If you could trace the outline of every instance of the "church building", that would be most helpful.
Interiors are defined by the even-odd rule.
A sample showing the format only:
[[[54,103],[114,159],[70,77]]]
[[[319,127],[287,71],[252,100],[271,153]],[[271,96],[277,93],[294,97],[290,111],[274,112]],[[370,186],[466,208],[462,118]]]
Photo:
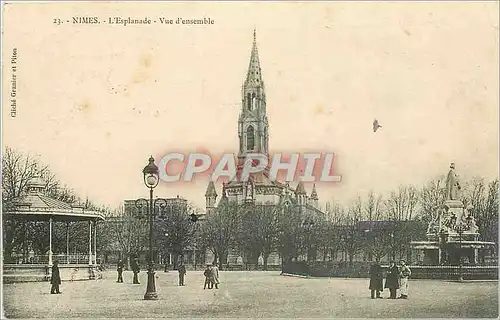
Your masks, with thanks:
[[[214,182],[210,181],[205,194],[206,200],[206,212],[208,216],[215,211],[218,204],[222,201],[235,202],[239,204],[248,203],[253,203],[257,205],[276,204],[299,206],[306,216],[318,216],[324,218],[325,214],[319,209],[319,201],[315,186],[313,184],[311,194],[307,194],[304,184],[300,181],[293,189],[289,183],[270,180],[269,167],[262,172],[250,174],[248,181],[241,181],[237,179],[223,184],[220,195],[217,191]],[[237,175],[240,176],[246,156],[250,153],[257,153],[269,156],[269,124],[267,114],[267,106],[265,88],[260,64],[255,30],[254,29],[253,42],[248,70],[241,92],[241,109],[238,121],[238,129],[239,147],[237,165]]]

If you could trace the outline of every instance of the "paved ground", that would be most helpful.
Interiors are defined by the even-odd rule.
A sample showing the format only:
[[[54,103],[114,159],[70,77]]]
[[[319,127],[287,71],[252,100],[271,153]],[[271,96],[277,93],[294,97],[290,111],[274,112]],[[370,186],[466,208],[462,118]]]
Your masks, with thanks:
[[[143,301],[146,284],[146,272],[141,272],[140,277],[141,285],[131,285],[132,272],[124,272],[125,283],[115,283],[115,272],[107,271],[102,280],[92,281],[66,282],[61,286],[62,295],[49,295],[50,283],[25,283],[4,285],[4,315],[9,318],[65,318],[76,317],[95,318],[196,317],[294,318],[364,317],[383,318],[429,318],[498,317],[498,285],[496,281],[458,283],[432,280],[410,280],[410,300],[369,299],[368,279],[318,278],[314,279],[280,276],[278,272],[221,272],[221,286],[219,290],[202,290],[203,278],[202,271],[188,271],[185,288],[176,286],[177,272],[157,272],[157,290],[160,296],[158,301]],[[389,296],[386,290],[384,297]]]

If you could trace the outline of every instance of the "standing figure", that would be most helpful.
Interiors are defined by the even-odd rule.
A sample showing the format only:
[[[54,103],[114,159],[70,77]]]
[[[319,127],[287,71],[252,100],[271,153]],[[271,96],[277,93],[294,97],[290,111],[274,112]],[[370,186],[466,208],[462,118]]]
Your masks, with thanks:
[[[58,264],[58,260],[54,261],[52,268],[51,279],[51,294],[61,294],[60,289],[59,291],[59,286],[61,283],[60,273],[59,271]]]
[[[117,283],[123,283],[122,272],[123,274],[124,265],[123,261],[120,259],[117,264],[117,270],[118,276]]]
[[[138,273],[140,272],[140,268],[138,258],[134,258],[131,264],[131,268],[133,272],[133,284],[140,284],[139,280],[138,279]]]
[[[178,267],[179,279],[179,286],[184,286],[184,279],[186,272],[186,268],[183,263],[180,263]]]
[[[211,283],[212,275],[212,271],[210,265],[207,264],[206,268],[204,272],[205,280],[203,289],[205,290],[208,285],[208,289],[212,289]]]
[[[213,285],[215,285],[215,288],[218,289],[219,281],[219,270],[216,263],[214,263],[212,267],[212,277]]]
[[[380,298],[381,298],[381,291],[383,291],[383,282],[382,269],[379,263],[378,259],[377,258],[376,262],[371,265],[370,270],[370,279],[369,288],[371,291],[371,299]]]
[[[399,290],[399,270],[397,266],[394,262],[395,261],[391,261],[389,267],[386,278],[385,287],[389,289],[390,293],[390,295],[389,299],[396,299],[396,293],[398,288]]]
[[[459,200],[459,192],[461,188],[461,187],[459,183],[458,178],[454,170],[455,170],[455,165],[456,164],[452,163],[450,165],[450,169],[447,176],[446,181],[446,200]]]
[[[411,271],[409,267],[406,264],[404,260],[401,260],[400,263],[401,266],[400,271],[400,281],[401,285],[400,286],[401,290],[401,294],[399,298],[397,299],[407,299],[408,297],[408,281],[410,274],[411,276]]]

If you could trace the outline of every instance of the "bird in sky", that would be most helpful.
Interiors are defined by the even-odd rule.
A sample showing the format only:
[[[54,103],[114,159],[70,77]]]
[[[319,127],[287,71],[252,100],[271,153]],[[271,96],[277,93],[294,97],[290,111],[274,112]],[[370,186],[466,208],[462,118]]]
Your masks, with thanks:
[[[375,119],[373,123],[373,132],[377,132],[375,131],[379,130],[377,129],[382,127],[379,123],[377,119]]]

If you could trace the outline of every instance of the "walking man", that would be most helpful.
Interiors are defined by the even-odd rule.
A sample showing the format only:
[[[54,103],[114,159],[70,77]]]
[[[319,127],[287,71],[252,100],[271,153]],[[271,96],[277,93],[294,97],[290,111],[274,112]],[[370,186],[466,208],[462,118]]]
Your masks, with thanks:
[[[61,283],[60,273],[59,271],[58,264],[58,260],[54,261],[52,268],[51,279],[51,294],[61,294],[60,289],[59,291],[59,286]]]
[[[394,262],[395,261],[391,261],[390,264],[386,277],[385,288],[388,288],[390,292],[390,296],[389,299],[396,299],[397,288],[398,290],[399,288],[399,270],[397,266]]]
[[[138,263],[138,258],[134,258],[131,264],[131,268],[133,272],[133,284],[140,284],[139,280],[138,279],[138,273],[140,272],[139,261]]]
[[[184,279],[186,272],[186,268],[182,262],[181,262],[179,266],[178,265],[179,279],[179,286],[184,286]]]
[[[400,284],[401,294],[399,298],[397,299],[407,299],[408,297],[408,281],[411,274],[411,271],[404,260],[400,260],[400,266],[401,264],[400,273]]]
[[[117,283],[123,283],[122,272],[123,272],[124,264],[122,260],[118,260],[117,267],[118,276]]]
[[[383,284],[382,269],[379,263],[378,259],[371,265],[370,270],[370,281],[369,288],[371,291],[371,299],[380,298],[381,298],[381,291],[383,291]]]

